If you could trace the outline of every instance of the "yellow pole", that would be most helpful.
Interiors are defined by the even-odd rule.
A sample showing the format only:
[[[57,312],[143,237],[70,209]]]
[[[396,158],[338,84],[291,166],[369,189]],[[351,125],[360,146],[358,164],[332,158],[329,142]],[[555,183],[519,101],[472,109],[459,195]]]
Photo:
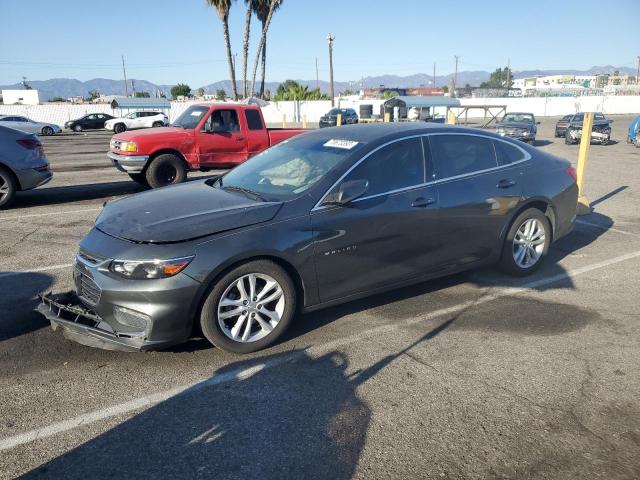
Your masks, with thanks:
[[[584,215],[590,213],[591,209],[588,199],[584,195],[584,177],[590,144],[594,116],[593,112],[584,113],[584,118],[578,157],[577,174],[578,196],[578,215]]]
[[[282,118],[282,128],[286,128],[286,114],[283,113]]]
[[[306,129],[307,127],[307,116],[305,113],[303,116],[303,128]]]
[[[336,120],[336,126],[341,126],[342,124],[342,115],[340,114],[338,114]]]
[[[447,124],[451,125],[455,125],[456,123],[456,117],[455,113],[451,110],[448,110],[447,113]]]
[[[385,123],[389,123],[390,121],[390,114],[389,112],[385,112],[384,115],[384,121]]]

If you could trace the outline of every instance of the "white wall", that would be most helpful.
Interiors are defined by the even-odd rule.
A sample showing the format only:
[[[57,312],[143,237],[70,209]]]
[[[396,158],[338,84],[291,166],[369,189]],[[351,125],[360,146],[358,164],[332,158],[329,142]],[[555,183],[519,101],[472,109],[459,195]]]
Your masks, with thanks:
[[[559,116],[580,111],[599,111],[605,114],[640,114],[640,96],[585,96],[575,97],[521,98],[514,97],[506,98],[465,98],[460,100],[463,105],[507,105],[507,111],[519,111],[530,112],[537,116]],[[62,104],[24,105],[0,105],[0,115],[14,114],[27,116],[37,121],[43,121],[62,125],[67,121],[91,113],[108,113],[116,116],[119,111],[113,111],[108,104]],[[287,122],[301,121],[306,113],[308,123],[314,123],[331,108],[330,101],[304,101],[298,102],[289,101],[285,102],[273,102],[263,108],[263,114],[268,123],[281,123],[284,113]],[[345,108],[353,108],[359,113],[359,104],[372,104],[374,113],[378,113],[381,100],[340,100],[335,104]],[[189,106],[197,102],[172,102],[169,116],[172,121]],[[469,112],[468,118],[484,117],[483,110],[473,110]]]
[[[37,90],[26,90],[2,90],[3,102],[8,105],[16,104],[37,105],[39,104],[39,95]]]

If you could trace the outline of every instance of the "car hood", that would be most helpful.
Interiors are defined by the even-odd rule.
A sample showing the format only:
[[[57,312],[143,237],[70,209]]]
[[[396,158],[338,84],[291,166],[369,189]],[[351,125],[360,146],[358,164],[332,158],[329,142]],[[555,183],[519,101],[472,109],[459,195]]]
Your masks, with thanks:
[[[210,186],[208,181],[193,181],[182,185],[166,187],[138,194],[108,203],[96,221],[96,228],[109,235],[138,243],[174,243],[191,240],[271,220],[281,207],[282,202],[262,202],[251,199],[238,192],[230,192]]]
[[[496,125],[497,127],[510,128],[524,128],[529,129],[533,126],[531,123],[521,122],[501,122]]]
[[[148,140],[153,141],[155,137],[161,137],[163,141],[179,140],[187,136],[191,130],[186,130],[179,127],[156,127],[146,129],[131,131],[127,131],[113,136],[112,139],[124,141],[129,141]]]

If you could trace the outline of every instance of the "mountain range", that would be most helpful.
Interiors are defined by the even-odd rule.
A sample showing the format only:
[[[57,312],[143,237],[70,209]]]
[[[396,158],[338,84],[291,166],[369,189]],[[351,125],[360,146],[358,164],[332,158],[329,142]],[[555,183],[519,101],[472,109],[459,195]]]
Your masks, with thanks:
[[[40,99],[45,101],[57,97],[68,98],[89,95],[89,91],[96,90],[104,95],[121,95],[125,94],[124,81],[100,78],[83,81],[61,77],[42,81],[28,81],[29,86],[39,91]],[[348,90],[356,91],[362,88],[378,87],[382,85],[392,88],[427,86],[432,86],[433,79],[432,75],[421,73],[406,76],[386,75],[364,77],[358,80],[350,81],[336,81],[334,87],[336,93]],[[603,73],[613,73],[617,70],[622,74],[635,75],[637,70],[626,67],[608,66],[594,66],[587,70],[558,69],[554,70],[530,70],[513,72],[515,78],[519,78],[540,75],[591,75]],[[173,85],[156,84],[146,80],[133,79],[128,81],[129,93],[131,93],[131,82],[134,82],[135,90],[149,92],[152,96],[159,91],[170,97],[170,90]],[[460,71],[458,75],[457,85],[462,86],[467,85],[476,86],[490,78],[490,72],[484,71]],[[214,94],[219,88],[227,92],[231,92],[231,81],[223,80],[203,86],[205,92]],[[300,84],[305,85],[312,89],[318,86],[324,94],[329,92],[329,82],[324,80],[295,80]],[[435,85],[440,86],[447,85],[454,74],[450,74],[442,76],[436,76]],[[280,82],[265,82],[265,89],[275,92]],[[0,89],[23,89],[20,83],[10,85],[0,86]],[[193,87],[195,91],[199,87]]]

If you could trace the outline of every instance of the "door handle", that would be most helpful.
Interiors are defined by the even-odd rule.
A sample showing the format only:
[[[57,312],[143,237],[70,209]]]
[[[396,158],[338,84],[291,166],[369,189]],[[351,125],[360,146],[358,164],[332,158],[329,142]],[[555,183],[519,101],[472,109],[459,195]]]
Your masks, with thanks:
[[[244,141],[245,139],[245,137],[236,137],[236,140],[239,141]]]
[[[512,179],[502,179],[497,183],[496,187],[499,188],[509,188],[516,185],[516,181]]]
[[[425,207],[436,202],[434,198],[429,198],[419,197],[411,203],[411,206],[417,208],[421,207]]]

